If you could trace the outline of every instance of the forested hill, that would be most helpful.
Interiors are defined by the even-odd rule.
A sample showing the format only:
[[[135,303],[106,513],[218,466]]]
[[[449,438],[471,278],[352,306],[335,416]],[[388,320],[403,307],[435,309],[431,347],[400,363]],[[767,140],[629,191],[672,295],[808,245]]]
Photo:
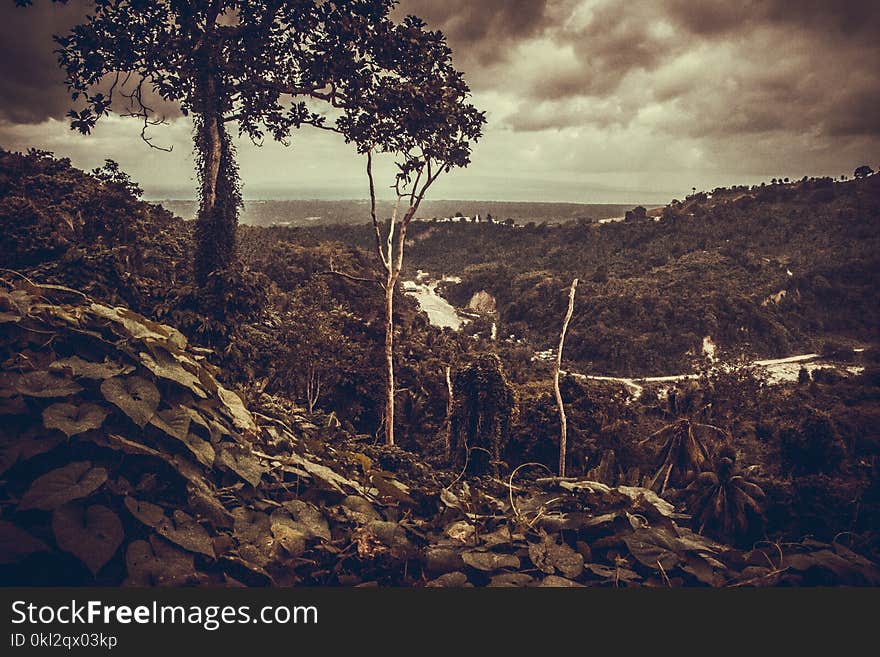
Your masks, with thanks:
[[[878,296],[880,264],[880,175],[844,182],[812,179],[790,184],[716,190],[712,195],[698,194],[659,211],[613,223],[570,222],[557,226],[541,224],[517,227],[465,224],[416,224],[411,227],[407,257],[411,273],[420,268],[434,275],[456,275],[464,279],[460,285],[448,285],[444,292],[455,305],[464,305],[476,291],[486,290],[498,299],[500,334],[532,338],[537,347],[548,348],[555,344],[572,277],[582,279],[565,356],[599,373],[649,375],[686,370],[700,353],[703,336],[710,336],[728,356],[746,352],[753,356],[772,357],[816,350],[828,339],[856,343],[876,341],[880,324]],[[368,227],[341,233],[328,226],[295,231],[296,239],[324,240],[334,233],[365,249],[372,248]]]

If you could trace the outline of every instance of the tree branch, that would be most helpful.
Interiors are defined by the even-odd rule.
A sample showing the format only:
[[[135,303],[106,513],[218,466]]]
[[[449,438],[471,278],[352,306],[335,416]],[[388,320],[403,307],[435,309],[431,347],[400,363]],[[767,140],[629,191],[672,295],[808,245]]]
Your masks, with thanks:
[[[372,168],[372,150],[367,150],[367,173],[369,182],[369,186],[371,209],[371,215],[375,236],[377,252],[384,268],[388,273],[390,264],[383,251],[381,233],[376,208],[376,204],[375,183]]]
[[[381,281],[377,279],[357,277],[346,273],[333,270],[328,270],[326,271],[318,272],[318,275],[334,275],[356,282],[366,283],[381,284]]]

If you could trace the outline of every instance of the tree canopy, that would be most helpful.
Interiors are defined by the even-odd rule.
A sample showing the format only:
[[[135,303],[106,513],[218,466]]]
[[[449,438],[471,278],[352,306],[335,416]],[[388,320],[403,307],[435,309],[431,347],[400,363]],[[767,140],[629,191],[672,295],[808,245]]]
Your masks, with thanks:
[[[143,120],[142,137],[149,143],[148,127],[163,122],[151,99],[158,98],[195,117],[202,204],[197,230],[196,279],[203,285],[210,272],[227,267],[234,258],[234,230],[240,201],[233,149],[225,125],[235,122],[239,134],[260,142],[267,135],[285,143],[293,130],[306,125],[338,133],[361,152],[391,152],[401,155],[398,164],[402,181],[427,167],[428,178],[442,170],[468,165],[471,142],[479,137],[485,115],[466,102],[469,92],[461,73],[451,65],[451,52],[442,33],[429,30],[421,19],[409,15],[398,23],[389,16],[397,0],[200,0],[194,3],[177,0],[95,0],[85,21],[57,39],[58,58],[75,106],[69,113],[72,128],[88,134],[111,110]]]

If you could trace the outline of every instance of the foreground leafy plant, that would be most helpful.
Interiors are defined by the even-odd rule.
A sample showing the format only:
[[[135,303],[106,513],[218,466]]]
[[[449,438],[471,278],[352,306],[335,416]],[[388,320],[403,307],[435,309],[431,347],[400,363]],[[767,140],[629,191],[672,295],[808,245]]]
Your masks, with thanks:
[[[715,463],[713,470],[701,473],[684,491],[689,498],[689,505],[699,526],[698,533],[706,532],[717,538],[725,540],[735,540],[748,535],[760,522],[763,516],[762,502],[765,498],[765,494],[761,487],[746,474],[739,471],[736,466],[736,451],[729,447],[723,447]]]

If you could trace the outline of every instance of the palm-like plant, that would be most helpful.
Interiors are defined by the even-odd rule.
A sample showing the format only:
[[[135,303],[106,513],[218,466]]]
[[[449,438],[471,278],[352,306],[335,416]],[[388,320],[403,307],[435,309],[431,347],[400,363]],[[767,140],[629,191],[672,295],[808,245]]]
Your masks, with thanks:
[[[699,421],[708,408],[708,403],[700,408],[701,392],[697,386],[691,385],[683,390],[671,390],[667,396],[668,412],[675,419],[642,442],[659,438],[666,439],[660,452],[658,469],[648,483],[648,487],[660,494],[664,493],[669,486],[683,487],[689,484],[705,467],[710,460],[709,451],[707,447],[707,436],[713,434],[725,439],[727,434],[716,426]]]
[[[704,441],[695,429],[714,428],[709,425],[703,425],[693,422],[688,418],[682,418],[668,425],[650,437],[666,436],[666,440],[661,451],[660,465],[647,486],[660,494],[664,493],[669,485],[682,486],[693,480],[709,460],[709,454]]]
[[[736,453],[731,447],[723,447],[711,470],[701,473],[684,491],[694,518],[699,523],[698,533],[705,532],[721,540],[731,541],[746,535],[763,516],[762,502],[765,498],[765,492],[749,476],[736,469]]]

